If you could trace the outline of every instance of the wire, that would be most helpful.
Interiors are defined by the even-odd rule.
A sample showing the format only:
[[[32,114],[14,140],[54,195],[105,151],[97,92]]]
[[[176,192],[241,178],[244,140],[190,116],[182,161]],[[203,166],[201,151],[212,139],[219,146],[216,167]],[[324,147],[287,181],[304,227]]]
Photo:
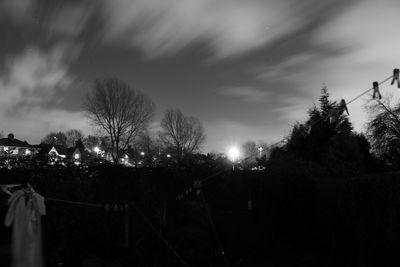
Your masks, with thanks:
[[[209,220],[215,236],[217,240],[218,245],[220,250],[220,252],[223,257],[225,265],[229,267],[230,266],[226,256],[226,254],[220,238],[216,228],[213,220],[211,214],[208,204],[205,199],[203,192],[201,192],[200,195],[200,197],[202,200],[207,212],[207,216]]]
[[[45,200],[57,202],[68,204],[70,204],[84,206],[98,208],[104,208],[105,206],[100,204],[96,204],[80,202],[67,200],[53,198],[45,197]]]
[[[154,227],[150,221],[136,205],[135,203],[132,203],[132,205],[139,214],[143,219],[149,226],[158,237],[168,248],[176,257],[181,263],[183,265],[187,265],[187,264],[183,259],[177,252],[169,243],[158,230]]]
[[[145,221],[155,233],[171,251],[183,265],[188,265],[176,251],[162,235],[151,223],[150,221],[135,204],[136,203],[132,203],[132,205],[138,213],[142,216]],[[75,201],[66,200],[53,198],[46,197],[45,200],[63,203],[90,207],[98,208],[102,208],[106,207],[104,205],[88,203]]]
[[[347,101],[347,105],[351,104],[352,103],[370,91],[374,89],[374,87],[371,88],[365,91],[361,94],[352,99],[348,102]],[[390,76],[384,80],[379,83],[378,85],[381,85],[389,80],[393,78],[393,75]]]
[[[374,89],[373,87],[368,89],[359,95],[355,97],[346,103],[346,105],[350,105],[351,104],[370,91]],[[211,179],[228,170],[221,170],[207,177],[201,181],[202,183]],[[260,146],[264,149],[270,149],[275,146],[283,142],[287,139],[285,138],[282,139],[276,142],[271,145],[265,146]],[[313,127],[320,122],[326,118],[322,117],[321,117],[310,125],[310,127]],[[382,81],[378,83],[379,86],[383,84],[393,78],[393,74]],[[254,153],[247,157],[241,161],[245,161],[258,154],[260,152],[254,152]],[[193,186],[192,186],[184,192],[189,191],[193,189]],[[184,195],[185,193],[179,195],[176,199],[178,199]]]

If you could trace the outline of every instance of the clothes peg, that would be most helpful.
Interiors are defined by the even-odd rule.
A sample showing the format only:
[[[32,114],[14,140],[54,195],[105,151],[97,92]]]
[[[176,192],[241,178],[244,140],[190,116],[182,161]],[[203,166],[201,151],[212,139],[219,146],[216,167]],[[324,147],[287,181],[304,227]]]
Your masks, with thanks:
[[[375,99],[376,95],[380,98],[378,99],[382,99],[382,97],[379,90],[379,84],[376,80],[374,83],[373,81],[373,99]]]
[[[341,112],[339,113],[343,113],[345,110],[348,116],[349,114],[348,109],[346,103],[344,99],[343,98],[340,102],[339,107],[340,105]]]
[[[398,88],[400,88],[400,80],[399,78],[400,74],[400,70],[397,68],[393,70],[393,76],[391,84],[392,86],[395,82],[396,80],[397,82]]]

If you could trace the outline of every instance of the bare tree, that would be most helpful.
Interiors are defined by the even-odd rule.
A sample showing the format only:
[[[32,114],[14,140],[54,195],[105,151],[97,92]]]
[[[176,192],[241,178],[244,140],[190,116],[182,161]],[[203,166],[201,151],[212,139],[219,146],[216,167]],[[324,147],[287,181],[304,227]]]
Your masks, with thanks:
[[[41,143],[45,144],[56,145],[66,146],[67,138],[67,136],[62,132],[52,132],[47,135],[41,140]]]
[[[73,147],[75,146],[77,141],[80,140],[82,141],[84,136],[83,137],[83,133],[79,130],[75,129],[70,129],[72,130],[68,130],[65,134],[67,138],[66,143],[68,148],[69,147]]]
[[[85,147],[91,150],[92,150],[96,147],[100,146],[101,142],[100,138],[96,136],[90,135],[88,135],[82,140]]]
[[[162,131],[160,133],[160,139],[164,145],[164,146],[173,148],[179,160],[185,154],[189,154],[197,151],[204,142],[205,140],[205,135],[203,127],[199,119],[195,117],[191,116],[186,116],[178,109],[169,109],[165,111],[161,124]]]
[[[247,160],[247,162],[255,162],[258,155],[258,149],[257,145],[255,141],[246,141],[242,146],[243,151],[244,155],[243,155]]]
[[[110,139],[110,144],[114,163],[118,163],[118,160],[124,152],[129,144],[143,131],[147,128],[148,124],[153,117],[155,106],[151,99],[143,93],[134,89],[124,82],[115,78],[106,78],[101,80],[96,80],[93,87],[88,93],[83,101],[87,116],[94,125],[104,132]]]

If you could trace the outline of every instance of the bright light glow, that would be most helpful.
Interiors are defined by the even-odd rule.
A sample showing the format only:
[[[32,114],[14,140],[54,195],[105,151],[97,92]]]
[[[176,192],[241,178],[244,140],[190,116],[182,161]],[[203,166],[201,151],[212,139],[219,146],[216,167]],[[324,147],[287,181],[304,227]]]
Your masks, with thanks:
[[[31,151],[28,149],[25,150],[25,155],[31,155]]]
[[[238,157],[239,155],[239,149],[236,147],[231,147],[228,151],[228,156],[230,159],[230,160],[234,162]]]
[[[95,146],[93,150],[97,153],[101,152],[100,151],[99,147],[96,146],[96,148]]]
[[[172,156],[169,154],[167,154],[167,158],[170,158]]]
[[[145,154],[145,152],[140,152],[140,155],[144,156]]]
[[[128,159],[128,155],[125,155],[125,158]]]
[[[79,159],[80,157],[81,156],[77,153],[73,155],[75,156],[74,157],[75,159]]]

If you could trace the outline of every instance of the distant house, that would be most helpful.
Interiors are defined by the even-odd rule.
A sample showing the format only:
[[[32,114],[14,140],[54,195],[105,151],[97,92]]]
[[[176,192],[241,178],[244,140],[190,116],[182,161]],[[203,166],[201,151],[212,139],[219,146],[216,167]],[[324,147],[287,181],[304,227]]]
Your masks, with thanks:
[[[81,152],[80,149],[75,147],[67,148],[63,146],[59,145],[43,144],[41,144],[36,147],[40,150],[39,155],[40,156],[48,157],[49,161],[49,163],[62,162],[68,161],[77,162],[81,162],[83,157],[85,156],[84,152]]]
[[[68,150],[66,147],[59,145],[45,144],[41,144],[35,147],[37,147],[39,151],[39,156],[44,157],[42,156],[47,157],[49,158],[49,162],[55,162],[62,161],[67,158]]]
[[[14,139],[14,134],[10,133],[7,138],[4,138],[0,139],[0,155],[5,156],[20,156],[31,155],[33,150],[31,149],[34,147],[25,141],[22,141],[15,138]]]

